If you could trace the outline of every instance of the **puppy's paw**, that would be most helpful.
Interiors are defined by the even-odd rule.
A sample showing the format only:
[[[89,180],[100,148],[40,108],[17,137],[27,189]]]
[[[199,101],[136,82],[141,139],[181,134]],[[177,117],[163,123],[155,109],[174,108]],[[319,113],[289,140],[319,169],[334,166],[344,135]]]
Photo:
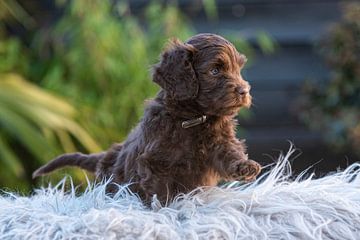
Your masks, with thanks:
[[[257,175],[261,172],[261,165],[256,162],[252,160],[248,160],[244,161],[238,162],[234,165],[232,176],[233,179],[238,180],[246,181],[247,182],[255,180]]]

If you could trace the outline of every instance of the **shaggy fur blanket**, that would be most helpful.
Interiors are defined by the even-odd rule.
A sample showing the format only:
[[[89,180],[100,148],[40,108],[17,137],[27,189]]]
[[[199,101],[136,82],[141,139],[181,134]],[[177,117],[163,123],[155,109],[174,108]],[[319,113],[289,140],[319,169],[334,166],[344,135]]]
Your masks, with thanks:
[[[255,182],[250,184],[231,183],[222,187],[200,188],[187,195],[181,195],[167,207],[161,207],[155,197],[151,209],[144,207],[139,199],[124,186],[119,186],[119,192],[111,198],[105,194],[106,183],[91,185],[80,195],[76,195],[74,188],[68,192],[64,190],[65,179],[56,186],[37,190],[32,196],[27,197],[5,192],[0,197],[0,239],[166,239],[330,239],[360,239],[360,164],[353,164],[344,171],[313,180],[312,175],[303,174],[295,178],[291,178],[291,170],[288,160],[290,153],[280,157],[278,162],[264,175]]]

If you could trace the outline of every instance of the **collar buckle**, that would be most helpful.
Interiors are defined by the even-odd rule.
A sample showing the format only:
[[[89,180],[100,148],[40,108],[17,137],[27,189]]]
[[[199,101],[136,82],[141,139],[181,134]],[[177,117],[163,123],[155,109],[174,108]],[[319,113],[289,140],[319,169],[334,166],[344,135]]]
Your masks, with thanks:
[[[204,114],[203,116],[202,116],[198,118],[187,120],[182,122],[182,128],[186,129],[187,128],[193,127],[206,122],[207,118]]]

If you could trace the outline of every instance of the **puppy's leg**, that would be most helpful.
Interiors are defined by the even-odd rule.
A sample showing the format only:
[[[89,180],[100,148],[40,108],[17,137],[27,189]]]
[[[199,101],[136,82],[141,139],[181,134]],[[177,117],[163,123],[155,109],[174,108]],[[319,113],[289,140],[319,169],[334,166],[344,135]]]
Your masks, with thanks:
[[[230,166],[228,170],[231,175],[231,179],[236,180],[252,181],[256,179],[256,177],[261,171],[261,166],[256,162],[252,160],[247,160],[243,161],[234,161]]]
[[[109,150],[106,153],[99,161],[97,165],[96,174],[97,177],[101,179],[103,178],[107,178],[114,174],[119,178],[118,182],[122,182],[124,178],[123,175],[124,175],[123,171],[124,171],[123,166],[119,167],[116,168],[116,163],[120,155],[123,148],[122,144],[116,143],[118,144],[113,144]],[[115,168],[119,171],[114,172],[114,168]],[[123,164],[124,166],[124,162],[119,162]]]
[[[143,200],[145,204],[149,206],[151,202],[152,198],[153,195],[156,194],[155,184],[154,184],[156,180],[155,179],[153,173],[151,169],[150,162],[151,154],[149,153],[143,153],[143,154],[139,156],[137,163],[137,167],[136,171],[138,179],[137,185],[141,199]]]
[[[247,154],[233,147],[223,147],[219,149],[214,153],[213,166],[220,176],[228,180],[242,180],[249,181],[254,180],[261,170],[261,166],[257,162],[248,159]]]
[[[137,172],[139,177],[139,181],[138,185],[142,194],[141,197],[146,205],[151,204],[152,199],[155,194],[157,195],[157,198],[163,206],[167,205],[173,198],[175,193],[173,187],[174,187],[173,176],[169,176],[170,170],[168,164],[158,159],[158,153],[147,152],[142,154],[138,159]]]
[[[125,182],[125,174],[126,172],[125,167],[126,155],[124,158],[123,150],[123,146],[120,142],[112,145],[110,149],[106,152],[105,156],[101,159],[99,161],[96,167],[96,176],[97,180],[102,181],[106,181],[111,179],[111,183],[106,186],[106,192],[110,194],[114,194],[119,190],[118,185]]]

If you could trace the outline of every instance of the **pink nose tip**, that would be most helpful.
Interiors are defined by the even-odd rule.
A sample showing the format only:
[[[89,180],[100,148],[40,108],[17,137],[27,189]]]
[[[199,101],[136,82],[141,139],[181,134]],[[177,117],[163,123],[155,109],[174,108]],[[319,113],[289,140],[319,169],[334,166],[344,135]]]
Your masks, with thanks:
[[[247,94],[248,92],[249,94],[249,89],[244,87],[236,87],[235,90],[238,94],[243,95]]]

